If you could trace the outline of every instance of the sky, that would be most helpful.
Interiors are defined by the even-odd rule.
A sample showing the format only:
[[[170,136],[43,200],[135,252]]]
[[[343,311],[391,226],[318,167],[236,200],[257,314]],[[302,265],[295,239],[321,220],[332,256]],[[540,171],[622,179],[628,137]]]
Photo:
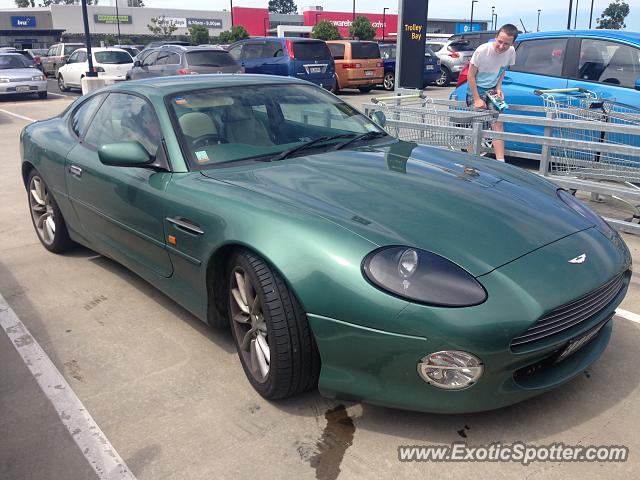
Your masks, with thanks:
[[[508,0],[479,0],[474,7],[474,19],[491,19],[491,7],[495,6],[499,24],[513,23],[521,28],[520,18],[528,30],[535,30],[537,22],[537,9],[541,9],[540,20],[540,30],[557,30],[566,28],[569,0],[536,0],[531,2]],[[469,18],[472,0],[430,0],[429,18]],[[294,0],[300,14],[304,6],[319,5],[330,11],[352,11],[352,0]],[[371,13],[381,13],[384,7],[390,7],[389,13],[397,13],[398,0],[356,0],[356,12]],[[228,9],[230,4],[229,0],[190,0],[181,4],[190,9],[218,10]],[[627,30],[640,32],[640,4],[635,0],[626,0],[632,9],[626,20]],[[586,0],[574,0],[574,8],[577,1],[579,2],[578,9],[577,28],[588,28],[591,0]],[[234,0],[234,6],[255,7],[266,7],[269,0]],[[157,8],[171,8],[176,6],[175,0],[145,0],[145,5]],[[594,0],[593,28],[595,28],[596,20],[611,0]],[[0,0],[0,8],[15,7],[14,0]],[[98,4],[109,5],[111,0],[100,0]]]

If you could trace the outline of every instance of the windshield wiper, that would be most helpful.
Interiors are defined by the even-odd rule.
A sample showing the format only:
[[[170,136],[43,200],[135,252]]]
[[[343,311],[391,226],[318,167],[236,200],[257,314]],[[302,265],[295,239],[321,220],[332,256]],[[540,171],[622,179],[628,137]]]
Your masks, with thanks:
[[[321,142],[326,141],[342,138],[350,138],[357,134],[349,133],[347,134],[343,134],[328,136],[322,136],[306,142],[291,149],[283,151],[283,152],[273,157],[270,161],[276,161],[284,159],[289,157],[293,154],[311,147]]]
[[[389,135],[385,132],[381,131],[369,131],[371,132],[366,132],[358,135],[345,141],[339,143],[332,148],[332,150],[338,150],[343,148],[353,143],[361,140],[365,140],[384,137]]]

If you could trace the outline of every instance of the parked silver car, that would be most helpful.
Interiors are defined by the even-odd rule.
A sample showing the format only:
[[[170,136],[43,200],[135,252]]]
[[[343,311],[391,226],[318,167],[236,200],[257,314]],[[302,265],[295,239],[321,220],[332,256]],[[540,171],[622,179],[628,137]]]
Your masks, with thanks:
[[[474,50],[473,46],[469,42],[463,41],[432,41],[427,38],[426,46],[432,49],[441,61],[441,77],[435,82],[437,86],[448,86],[451,82],[456,80],[459,74],[470,59]]]
[[[32,94],[36,94],[42,99],[47,98],[47,83],[46,78],[42,72],[36,67],[35,63],[19,53],[0,53],[0,95]]]
[[[133,68],[127,72],[126,79],[131,80],[161,76],[218,73],[243,73],[244,69],[234,60],[228,52],[218,47],[199,47],[172,45],[168,45],[150,49],[146,49],[136,57]]]

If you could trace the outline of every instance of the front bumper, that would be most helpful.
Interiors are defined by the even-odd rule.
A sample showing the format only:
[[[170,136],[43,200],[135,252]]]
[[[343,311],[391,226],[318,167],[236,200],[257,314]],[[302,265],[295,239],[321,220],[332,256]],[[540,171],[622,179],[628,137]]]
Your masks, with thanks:
[[[625,296],[630,278],[630,255],[618,236],[611,241],[593,227],[552,243],[478,278],[488,292],[488,300],[479,306],[451,309],[411,304],[389,322],[389,329],[396,328],[396,333],[316,315],[308,315],[322,359],[319,389],[326,396],[412,410],[440,413],[462,413],[497,409],[542,394],[574,378],[599,357],[606,348],[612,332],[612,315]],[[625,272],[623,286],[608,304],[577,325],[533,343],[525,349],[511,350],[511,341],[530,327],[546,313],[596,289],[621,272]],[[418,375],[417,364],[425,355],[442,350],[458,350],[472,353],[483,361],[485,371],[478,382],[464,390],[446,391],[425,383]],[[604,325],[592,339],[571,355],[558,363],[551,363],[566,347],[570,340],[579,338],[600,324]],[[579,266],[566,262],[574,257],[576,248],[587,253],[589,261]]]
[[[47,80],[42,81],[25,81],[4,83],[0,83],[0,95],[32,94],[47,91]]]

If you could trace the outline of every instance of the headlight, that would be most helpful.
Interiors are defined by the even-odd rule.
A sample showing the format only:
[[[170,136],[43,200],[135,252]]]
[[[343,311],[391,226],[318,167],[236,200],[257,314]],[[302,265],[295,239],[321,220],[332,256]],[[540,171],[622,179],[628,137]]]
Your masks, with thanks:
[[[485,301],[487,297],[486,291],[478,281],[462,268],[450,261],[436,254],[427,251],[401,246],[384,247],[369,254],[363,261],[363,272],[365,277],[376,286],[385,291],[414,302],[436,306],[459,307],[476,305]]]
[[[449,390],[458,390],[466,388],[476,383],[483,373],[483,364],[480,359],[470,353],[458,351],[439,351],[431,354],[421,359],[417,366],[418,373],[424,381],[436,387]]]
[[[45,80],[45,77],[43,75],[39,75],[37,76],[33,76],[32,79],[34,81],[41,81]]]
[[[569,207],[585,218],[587,220],[605,232],[611,232],[612,228],[596,213],[567,191],[563,189],[557,189],[557,196]]]

